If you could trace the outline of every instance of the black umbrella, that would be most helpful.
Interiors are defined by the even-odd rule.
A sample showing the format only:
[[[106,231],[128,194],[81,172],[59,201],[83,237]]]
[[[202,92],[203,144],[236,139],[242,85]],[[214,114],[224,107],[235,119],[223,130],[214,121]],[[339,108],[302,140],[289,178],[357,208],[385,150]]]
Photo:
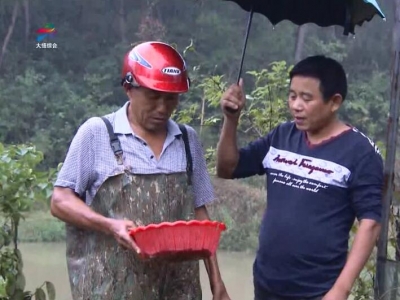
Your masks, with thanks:
[[[378,13],[385,21],[385,17],[378,4],[375,0],[222,0],[225,1],[231,1],[236,3],[243,9],[249,13],[248,22],[237,81],[239,82],[242,70],[248,38],[254,12],[259,13],[268,18],[273,25],[275,25],[284,20],[288,20],[297,25],[302,25],[308,23],[313,23],[319,26],[324,27],[335,25],[344,27],[344,35],[354,34],[356,24],[360,26],[366,21],[370,21]]]

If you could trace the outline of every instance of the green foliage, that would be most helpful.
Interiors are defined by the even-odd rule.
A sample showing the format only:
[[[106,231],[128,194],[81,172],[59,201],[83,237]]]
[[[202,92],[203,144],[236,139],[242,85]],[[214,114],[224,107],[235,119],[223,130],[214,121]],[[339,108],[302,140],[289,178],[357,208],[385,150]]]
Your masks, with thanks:
[[[70,141],[73,133],[85,119],[94,114],[102,112],[102,103],[109,94],[99,93],[101,84],[109,77],[97,75],[89,75],[83,79],[88,88],[89,94],[81,97],[76,89],[62,79],[60,75],[56,73],[52,74],[51,79],[33,68],[27,68],[23,74],[16,77],[14,84],[10,85],[0,81],[0,102],[3,108],[1,112],[0,125],[0,137],[7,143],[24,143],[28,141],[35,144],[42,152],[46,153],[48,162],[54,167],[59,163],[59,158],[65,154],[66,146]],[[20,120],[20,122],[13,121]]]
[[[248,82],[254,82],[254,86],[251,90],[250,94],[246,95],[247,101],[246,106],[241,115],[239,130],[257,136],[261,136],[283,121],[287,120],[288,116],[286,103],[288,88],[288,74],[291,68],[287,66],[286,61],[272,62],[269,69],[263,69],[260,71],[251,71],[247,73],[254,79]],[[213,75],[215,76],[202,77],[197,87],[202,91],[201,101],[204,106],[196,103],[187,108],[180,109],[173,117],[179,122],[196,123],[200,122],[201,126],[220,125],[221,119],[221,113],[219,108],[219,104],[222,94],[226,89],[229,83],[220,75]]]
[[[314,36],[310,38],[310,44],[308,44],[308,49],[307,49],[310,54],[319,54],[328,56],[333,58],[339,61],[339,62],[343,62],[347,56],[346,46],[344,43],[339,40],[331,40],[321,39],[315,36]]]
[[[52,217],[44,205],[44,211],[35,211],[29,212],[26,216],[25,220],[21,221],[19,228],[18,242],[28,242],[60,242],[65,241],[65,223],[56,218]]]
[[[255,81],[255,85],[251,93],[247,96],[248,104],[241,119],[241,129],[246,132],[252,130],[259,136],[263,136],[279,124],[288,119],[287,100],[289,81],[288,77],[291,67],[288,67],[285,61],[281,61],[271,63],[271,69],[263,69],[260,71],[252,71],[247,73],[254,77]]]
[[[345,100],[341,114],[344,120],[358,127],[362,131],[375,139],[382,142],[386,132],[389,109],[389,104],[390,100],[388,91],[390,81],[387,74],[379,72],[373,72],[369,81],[364,81],[358,80],[349,86],[349,92],[348,99]],[[370,121],[374,119],[374,123]]]
[[[262,216],[265,209],[266,200],[266,194],[264,188],[253,187],[249,185],[243,180],[226,180],[213,176],[212,179],[216,199],[216,203],[209,207],[209,212],[212,219],[216,220],[220,220],[227,225],[227,230],[222,234],[220,242],[219,249],[231,251],[249,251],[254,252],[258,246],[258,240],[259,228]],[[258,177],[258,182],[265,182],[264,177]]]
[[[221,221],[227,225],[227,231],[222,235],[219,247],[221,249],[229,251],[240,251],[249,250],[254,251],[258,246],[258,233],[260,224],[260,220],[258,218],[254,218],[244,224],[240,224],[234,219],[230,215],[229,208],[223,206]]]
[[[0,294],[1,299],[31,299],[33,295],[37,299],[46,299],[46,295],[40,287],[33,293],[29,291],[24,291],[26,282],[23,272],[23,261],[20,250],[18,248],[18,230],[20,222],[24,219],[24,213],[28,212],[35,201],[42,201],[48,198],[51,192],[51,181],[54,174],[53,172],[48,173],[36,171],[36,167],[43,160],[43,154],[36,150],[35,146],[23,145],[17,145],[5,146],[0,143],[0,208],[2,225],[0,229],[0,291],[4,294]],[[46,284],[49,300],[55,300],[55,293],[53,285],[47,281]]]

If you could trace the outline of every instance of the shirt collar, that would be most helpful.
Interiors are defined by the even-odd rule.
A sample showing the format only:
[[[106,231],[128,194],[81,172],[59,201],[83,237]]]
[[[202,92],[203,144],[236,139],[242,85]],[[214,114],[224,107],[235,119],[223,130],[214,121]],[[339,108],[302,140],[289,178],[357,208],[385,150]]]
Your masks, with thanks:
[[[114,132],[117,134],[131,134],[135,135],[130,125],[127,114],[127,110],[129,105],[129,101],[127,101],[124,105],[123,107],[116,111],[115,115],[114,128]],[[180,136],[182,133],[177,123],[170,119],[169,118],[167,125],[168,135],[173,136]]]

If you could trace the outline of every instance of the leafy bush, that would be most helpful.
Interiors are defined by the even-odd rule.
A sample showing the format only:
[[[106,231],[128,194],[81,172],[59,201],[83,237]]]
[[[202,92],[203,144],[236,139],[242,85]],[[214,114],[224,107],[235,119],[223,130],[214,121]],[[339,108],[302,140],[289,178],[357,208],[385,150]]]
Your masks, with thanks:
[[[43,158],[43,154],[35,149],[33,146],[20,145],[6,146],[0,143],[0,201],[1,221],[3,224],[0,228],[0,293],[1,299],[25,300],[33,298],[40,300],[46,299],[46,295],[42,287],[37,288],[35,292],[25,291],[25,277],[23,273],[23,261],[20,250],[18,248],[18,231],[20,222],[24,217],[24,213],[30,210],[35,200],[45,200],[50,194],[51,186],[49,178],[52,174],[38,172],[34,170]],[[45,282],[49,299],[55,300],[55,289],[51,282]]]

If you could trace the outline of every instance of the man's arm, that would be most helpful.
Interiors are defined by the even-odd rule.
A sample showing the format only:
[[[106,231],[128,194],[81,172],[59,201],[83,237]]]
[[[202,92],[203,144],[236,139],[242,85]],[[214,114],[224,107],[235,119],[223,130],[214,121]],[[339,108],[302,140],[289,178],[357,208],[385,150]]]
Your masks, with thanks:
[[[51,214],[63,221],[84,229],[100,231],[106,234],[111,234],[110,230],[111,226],[110,220],[96,213],[78,197],[76,195],[70,188],[56,187],[55,186],[51,200]]]
[[[217,255],[215,254],[209,258],[204,260],[205,267],[208,275],[211,289],[213,296],[217,292],[221,292],[226,291],[226,289],[220,273],[220,272],[217,259]],[[207,210],[205,206],[202,206],[195,209],[195,218],[198,220],[210,220]]]
[[[381,228],[380,224],[382,205],[383,181],[383,162],[381,157],[376,153],[371,151],[371,153],[363,157],[357,164],[352,176],[350,188],[352,192],[352,204],[356,214],[357,218],[360,222],[359,227],[356,234],[346,263],[341,273],[329,294],[323,299],[333,299],[336,297],[330,295],[342,295],[346,298],[350,293],[355,281],[360,274],[372,252],[373,249],[376,244]],[[336,296],[337,300],[343,299]]]
[[[135,224],[129,220],[117,220],[105,217],[95,212],[79,198],[76,195],[70,188],[55,187],[53,193],[51,201],[51,211],[52,215],[65,222],[84,229],[102,232],[107,235],[113,235],[120,244],[129,249],[132,249],[140,254],[140,250],[134,241],[129,237],[128,230],[135,227]]]
[[[193,192],[195,208],[195,219],[200,220],[210,220],[206,207],[206,205],[212,203],[214,200],[214,191],[210,176],[209,176],[202,146],[195,131],[191,128],[187,126],[188,130],[191,151],[193,159]],[[213,295],[219,297],[223,296],[225,297],[220,299],[229,299],[220,273],[216,255],[204,260],[205,267],[208,274],[210,284]]]
[[[217,161],[216,166],[217,176],[221,178],[228,179],[232,179],[234,171],[236,168],[239,161],[239,151],[237,145],[237,132],[238,120],[233,120],[228,118],[224,118],[223,125],[219,141],[217,147]]]
[[[79,128],[70,145],[65,160],[56,180],[51,200],[51,214],[63,221],[85,229],[99,230],[105,233],[109,233],[109,226],[107,219],[96,213],[91,210],[82,199],[85,195],[86,191],[93,182],[93,176],[92,167],[95,161],[94,140],[94,136],[91,129],[94,125],[95,121],[91,119],[87,121]]]
[[[380,224],[374,220],[365,219],[361,221],[358,229],[345,265],[333,288],[341,291],[347,296],[350,294],[355,281],[359,276],[366,263],[367,262],[376,243],[380,230]]]
[[[51,211],[52,215],[65,222],[84,229],[99,231],[110,235],[114,235],[118,242],[126,247],[131,248],[138,252],[137,246],[129,236],[128,229],[134,226],[133,222],[125,220],[116,220],[105,217],[95,212],[81,199],[92,182],[92,167],[94,164],[95,156],[94,137],[90,128],[96,120],[90,119],[81,126],[72,141],[65,160],[56,181],[51,200]]]
[[[245,104],[245,94],[243,88],[243,82],[241,79],[239,85],[231,85],[224,93],[221,98],[221,108],[224,115],[223,125],[219,141],[217,147],[217,159],[216,168],[218,177],[226,179],[244,178],[258,174],[260,175],[264,174],[264,169],[262,166],[262,161],[268,150],[267,142],[268,138],[262,138],[250,144],[244,148],[238,150],[237,141],[237,128],[241,111]],[[230,108],[238,110],[233,113],[227,110]]]

